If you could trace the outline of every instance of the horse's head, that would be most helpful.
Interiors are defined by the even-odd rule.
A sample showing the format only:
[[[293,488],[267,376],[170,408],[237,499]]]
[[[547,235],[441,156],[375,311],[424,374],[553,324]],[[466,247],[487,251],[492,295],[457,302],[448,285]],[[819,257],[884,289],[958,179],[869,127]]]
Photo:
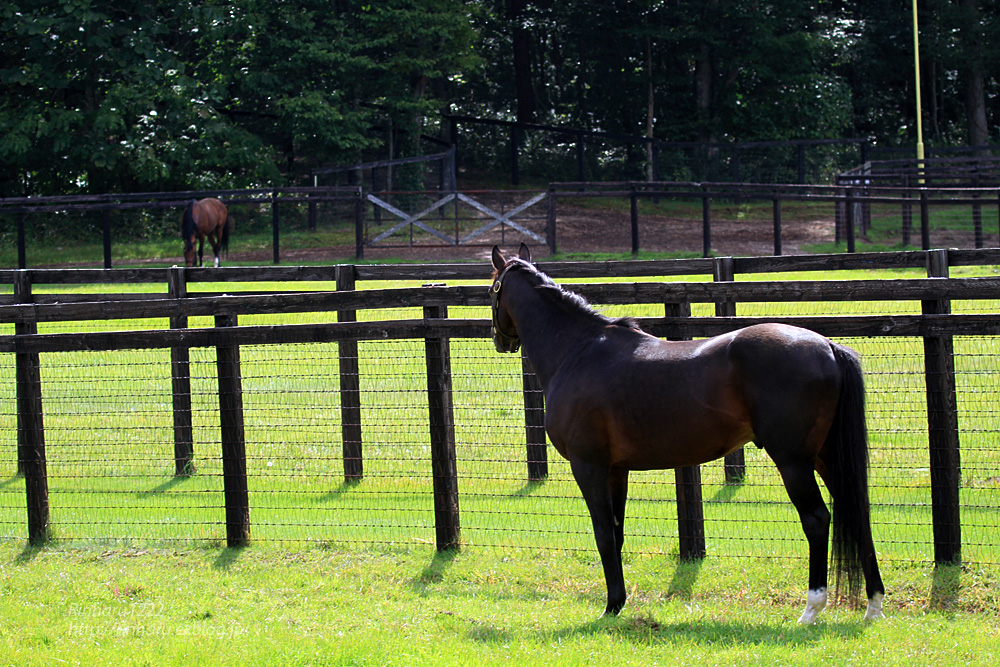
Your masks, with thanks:
[[[192,238],[184,238],[184,258],[186,267],[191,267],[196,266],[196,249]]]
[[[184,252],[185,266],[190,267],[196,266],[196,256],[195,237],[197,233],[197,227],[194,218],[194,208],[196,204],[196,200],[192,200],[184,209],[182,215],[181,233],[184,243]]]
[[[523,242],[520,247],[518,258],[506,259],[496,245],[492,252],[492,263],[495,270],[491,284],[490,291],[492,307],[492,336],[497,352],[517,352],[520,346],[520,338],[516,324],[508,308],[503,290],[504,279],[512,268],[530,263],[530,251]]]

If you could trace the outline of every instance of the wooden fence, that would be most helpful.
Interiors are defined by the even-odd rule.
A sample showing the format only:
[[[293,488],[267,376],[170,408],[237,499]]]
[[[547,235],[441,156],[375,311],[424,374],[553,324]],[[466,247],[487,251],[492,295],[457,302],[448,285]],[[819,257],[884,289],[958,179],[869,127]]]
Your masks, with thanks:
[[[426,351],[427,397],[434,476],[434,502],[438,549],[456,548],[461,540],[449,347],[449,339],[489,337],[489,320],[448,317],[448,306],[488,306],[487,281],[490,270],[484,265],[340,266],[333,267],[179,268],[156,270],[0,270],[0,281],[13,285],[13,294],[0,297],[0,324],[14,324],[15,334],[0,336],[0,352],[16,356],[18,458],[25,485],[29,542],[40,545],[49,538],[49,520],[41,362],[44,352],[169,348],[172,352],[175,472],[179,477],[192,474],[188,349],[195,347],[216,348],[227,540],[232,547],[246,543],[250,533],[240,360],[240,346],[317,342],[340,343],[344,483],[354,483],[365,475],[358,384],[357,343],[365,340],[424,339]],[[996,299],[1000,292],[1000,278],[948,278],[949,265],[1000,265],[1000,251],[939,251],[930,252],[604,263],[541,263],[539,267],[554,278],[643,277],[711,274],[715,282],[643,282],[580,284],[572,288],[598,304],[663,304],[665,316],[640,320],[644,330],[666,338],[708,337],[760,322],[780,320],[831,336],[916,336],[924,339],[935,562],[953,562],[961,558],[961,525],[959,513],[959,442],[952,337],[1000,335],[1000,314],[950,314],[950,300]],[[735,316],[737,302],[856,301],[920,301],[923,314],[765,318]],[[929,278],[919,279],[735,282],[737,274],[762,272],[925,267]],[[536,381],[526,363],[523,370],[526,478],[542,481],[548,472],[541,416],[544,409]],[[677,471],[681,556],[698,557],[705,553],[698,470]],[[186,289],[192,283],[329,281],[336,284],[336,291],[192,295]],[[37,334],[38,323],[170,317],[170,329]],[[167,294],[75,295],[44,293],[35,285],[138,282],[167,284]],[[240,315],[336,311],[337,323],[300,325],[239,326]],[[482,285],[356,290],[358,280],[481,280]],[[422,307],[422,319],[357,322],[357,310],[405,308]],[[717,304],[714,317],[691,317],[691,303]],[[187,328],[187,317],[214,316],[214,327]],[[727,476],[742,476],[740,457],[727,460]]]
[[[772,202],[772,234],[774,255],[782,255],[782,205],[789,202],[829,202],[836,208],[833,223],[836,243],[846,241],[847,252],[854,253],[857,249],[857,239],[869,226],[871,205],[883,204],[899,207],[902,243],[909,246],[914,229],[919,234],[921,249],[932,249],[930,217],[931,209],[941,207],[967,207],[973,226],[973,244],[976,249],[985,247],[983,236],[984,227],[983,206],[996,206],[998,215],[995,223],[1000,231],[1000,190],[994,187],[921,187],[913,183],[906,186],[882,187],[865,182],[864,178],[844,179],[837,186],[759,185],[743,183],[625,182],[552,183],[549,187],[548,247],[553,254],[558,248],[558,200],[585,198],[628,199],[630,206],[631,253],[637,254],[642,248],[639,200],[693,200],[701,202],[702,255],[709,258],[713,253],[712,202],[751,201]],[[914,225],[914,209],[918,212],[918,224]]]
[[[355,216],[362,215],[360,187],[311,187],[307,188],[286,187],[233,190],[211,190],[162,193],[146,193],[0,198],[0,215],[14,216],[16,220],[16,238],[19,268],[27,268],[26,247],[26,229],[29,223],[29,216],[77,211],[96,211],[102,214],[102,226],[103,265],[105,269],[113,268],[112,243],[116,233],[112,228],[111,215],[112,211],[177,209],[179,230],[180,212],[192,199],[215,197],[223,199],[227,205],[240,204],[265,204],[270,207],[271,219],[273,263],[280,263],[280,210],[284,207],[305,204],[308,208],[309,228],[315,230],[317,205],[329,202],[356,202]]]

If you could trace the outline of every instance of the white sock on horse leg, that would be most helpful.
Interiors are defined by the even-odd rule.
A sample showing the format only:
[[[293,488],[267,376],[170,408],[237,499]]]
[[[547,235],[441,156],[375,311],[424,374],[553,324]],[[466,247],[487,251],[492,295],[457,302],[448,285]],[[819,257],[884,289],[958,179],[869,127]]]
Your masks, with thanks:
[[[875,620],[884,618],[882,607],[882,603],[885,595],[881,593],[875,593],[869,601],[866,613],[864,617],[865,620]]]
[[[828,596],[827,587],[814,590],[809,590],[807,594],[807,604],[805,609],[798,622],[801,624],[811,624],[815,622],[819,614],[825,607],[827,603]]]

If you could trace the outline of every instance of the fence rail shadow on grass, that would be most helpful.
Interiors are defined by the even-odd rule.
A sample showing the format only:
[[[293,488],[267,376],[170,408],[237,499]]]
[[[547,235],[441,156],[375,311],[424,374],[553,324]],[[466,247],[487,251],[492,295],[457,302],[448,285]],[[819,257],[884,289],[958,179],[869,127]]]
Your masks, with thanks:
[[[15,356],[18,467],[25,480],[28,541],[43,544],[51,535],[44,418],[45,355],[60,352],[171,349],[175,474],[180,478],[196,474],[192,460],[190,366],[185,355],[194,348],[215,348],[226,534],[229,546],[245,544],[251,535],[240,347],[335,342],[340,346],[341,400],[344,484],[366,479],[359,384],[359,341],[420,340],[425,341],[426,403],[430,435],[437,549],[452,549],[460,545],[459,472],[455,465],[455,419],[451,382],[450,340],[489,338],[491,325],[486,319],[449,317],[448,307],[487,307],[486,268],[470,265],[412,266],[277,267],[127,271],[0,271],[0,279],[14,283],[13,295],[0,297],[0,326],[14,326],[14,334],[0,336],[0,353]],[[943,564],[962,560],[959,433],[953,338],[1000,336],[1000,313],[952,314],[950,301],[996,300],[1000,294],[1000,278],[948,278],[948,265],[1000,263],[1000,251],[941,251],[817,257],[539,264],[555,278],[636,277],[712,274],[714,282],[583,283],[572,287],[595,304],[661,304],[666,316],[640,318],[644,330],[672,339],[710,336],[764,321],[781,321],[809,328],[830,337],[918,337],[923,339],[933,522],[933,561]],[[754,317],[737,315],[737,304],[808,301],[912,302],[921,304],[921,314]],[[545,441],[539,417],[545,407],[528,364],[522,364],[525,481],[537,483],[547,477]],[[735,282],[740,273],[823,269],[924,267],[929,278],[858,280]],[[705,554],[701,485],[697,469],[677,472],[680,554],[693,557]],[[321,281],[336,283],[332,291],[230,294],[190,293],[189,284],[254,280]],[[170,318],[168,329],[37,334],[39,323]],[[170,285],[166,294],[66,295],[37,290],[43,284],[125,283],[159,281]],[[320,324],[239,325],[240,316],[338,312],[340,321]],[[478,285],[357,290],[358,280],[482,280]],[[386,311],[400,308],[422,308],[422,318],[358,321],[357,311]],[[739,457],[726,461],[726,483],[737,484],[747,474]],[[691,304],[715,304],[715,316],[691,316]],[[214,317],[214,326],[188,327],[188,317]]]

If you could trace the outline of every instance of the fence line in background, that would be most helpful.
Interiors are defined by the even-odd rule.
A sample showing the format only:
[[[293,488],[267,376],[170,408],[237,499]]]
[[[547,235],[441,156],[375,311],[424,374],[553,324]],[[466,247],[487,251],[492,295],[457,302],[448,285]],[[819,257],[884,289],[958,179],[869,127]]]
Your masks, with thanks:
[[[68,211],[102,211],[102,236],[105,270],[112,267],[112,243],[111,210],[181,208],[194,197],[222,196],[227,204],[253,203],[271,206],[272,264],[280,264],[281,208],[307,205],[311,230],[315,230],[318,204],[334,202],[353,204],[342,223],[354,227],[355,257],[363,260],[366,247],[386,247],[486,245],[510,243],[508,236],[534,244],[544,243],[552,254],[559,249],[559,201],[587,198],[628,199],[630,210],[628,227],[633,255],[643,249],[640,201],[676,200],[701,202],[702,256],[708,258],[713,254],[713,203],[739,201],[769,201],[772,205],[772,239],[774,255],[783,254],[783,204],[794,202],[824,202],[834,205],[833,225],[836,243],[845,242],[849,253],[857,252],[857,237],[869,229],[873,205],[899,207],[901,243],[909,246],[913,233],[919,233],[921,249],[931,250],[931,208],[968,207],[973,228],[972,245],[977,249],[985,247],[983,206],[995,206],[1000,216],[1000,191],[995,187],[935,187],[903,185],[885,186],[864,176],[842,179],[834,186],[700,182],[653,182],[647,181],[550,183],[543,192],[507,191],[480,191],[380,192],[377,197],[358,187],[346,188],[328,187],[267,189],[0,199],[0,214],[17,217],[18,267],[26,268],[26,216]],[[383,210],[396,217],[391,227],[382,221]],[[507,200],[530,195],[525,202],[512,207]],[[487,205],[483,198],[497,197],[499,203]],[[420,203],[429,196],[434,201],[429,207]],[[454,215],[445,214],[447,207],[454,207]],[[460,215],[460,205],[472,211]],[[920,227],[914,227],[914,210]],[[432,222],[432,212],[441,219]]]

